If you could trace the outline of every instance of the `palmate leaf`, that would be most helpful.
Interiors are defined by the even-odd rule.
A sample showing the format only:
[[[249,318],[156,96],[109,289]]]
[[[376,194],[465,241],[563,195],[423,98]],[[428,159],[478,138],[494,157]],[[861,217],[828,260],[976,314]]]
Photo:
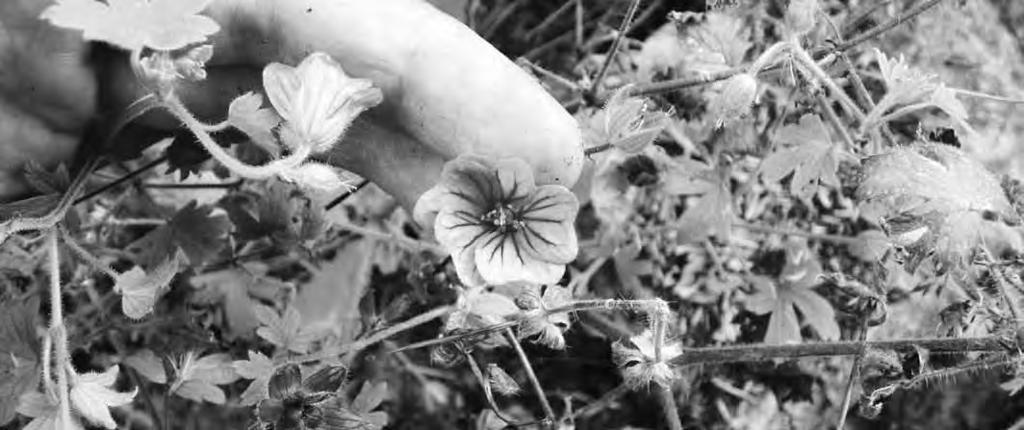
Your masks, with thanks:
[[[283,350],[291,351],[297,353],[307,353],[311,343],[320,336],[316,333],[302,324],[302,316],[296,308],[292,307],[287,308],[282,315],[272,308],[265,306],[256,306],[255,313],[262,326],[256,331],[260,337]]]
[[[783,146],[777,149],[763,160],[759,170],[763,180],[770,182],[777,182],[788,176],[792,175],[790,182],[790,192],[799,198],[806,199],[812,196],[821,184],[837,188],[840,184],[836,174],[841,156],[838,148],[831,141],[825,126],[817,115],[808,114],[801,117],[798,123],[785,126],[776,134],[774,140]]]
[[[814,255],[803,244],[790,244],[787,248],[787,262],[778,282],[760,275],[750,275],[749,280],[755,290],[745,301],[748,310],[756,314],[770,314],[769,322],[764,341],[771,344],[802,342],[800,331],[801,324],[795,311],[799,311],[805,322],[824,340],[834,340],[839,338],[840,330],[835,318],[835,312],[831,304],[811,288],[817,284],[821,268]]]
[[[209,206],[200,206],[194,201],[178,211],[168,223],[155,229],[128,246],[128,250],[139,264],[145,267],[153,267],[176,255],[180,248],[192,265],[200,265],[213,259],[226,244],[225,238],[231,223],[226,217],[213,214],[213,208]]]
[[[35,389],[39,378],[40,360],[38,356],[40,346],[36,333],[37,325],[36,321],[39,304],[37,298],[23,303],[11,301],[0,306],[0,426],[4,425],[14,418],[22,395]]]
[[[194,304],[219,306],[222,312],[221,327],[228,339],[251,337],[260,324],[254,310],[255,298],[271,298],[280,292],[293,288],[290,284],[272,277],[263,275],[267,270],[265,266],[257,263],[250,263],[238,268],[232,268],[204,273],[191,278],[191,283],[200,290],[190,299]]]
[[[274,372],[274,363],[270,359],[260,352],[248,351],[248,360],[234,361],[233,365],[239,376],[243,378],[252,380],[244,392],[240,395],[240,404],[244,406],[252,406],[269,397],[269,384],[271,376]]]
[[[40,17],[56,26],[83,31],[83,39],[107,42],[127,50],[137,50],[144,47],[168,51],[205,41],[207,37],[219,31],[219,25],[210,18],[198,14],[213,0],[108,0],[104,3],[94,0],[58,0],[55,4],[46,9]]]
[[[386,412],[375,411],[385,399],[388,393],[387,382],[376,383],[365,382],[356,398],[347,407],[339,401],[335,401],[323,408],[324,414],[323,428],[329,430],[379,430],[388,424],[389,418]]]

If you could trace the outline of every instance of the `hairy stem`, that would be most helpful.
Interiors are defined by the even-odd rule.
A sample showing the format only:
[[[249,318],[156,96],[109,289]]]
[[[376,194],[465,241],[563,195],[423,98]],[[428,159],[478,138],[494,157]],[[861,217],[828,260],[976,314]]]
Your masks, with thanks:
[[[62,423],[69,426],[72,421],[70,410],[68,365],[70,365],[66,329],[63,318],[62,296],[60,274],[60,266],[57,229],[52,229],[49,234],[48,245],[50,276],[50,290],[51,318],[49,332],[55,352],[55,358],[56,362],[53,369],[56,373],[60,418]]]
[[[188,128],[197,138],[204,149],[217,161],[233,172],[244,178],[253,179],[269,179],[289,169],[296,167],[308,158],[312,148],[308,145],[301,145],[296,151],[284,158],[272,161],[265,165],[259,166],[248,165],[233,157],[214,141],[207,131],[208,126],[198,121],[177,97],[171,96],[164,100],[162,105]]]
[[[659,402],[662,406],[666,421],[670,430],[684,430],[679,416],[679,411],[671,388],[667,386],[663,386],[659,384],[655,384]]]
[[[70,250],[96,270],[104,274],[114,280],[120,275],[108,265],[102,262],[86,250],[63,228],[58,228],[61,238]]]

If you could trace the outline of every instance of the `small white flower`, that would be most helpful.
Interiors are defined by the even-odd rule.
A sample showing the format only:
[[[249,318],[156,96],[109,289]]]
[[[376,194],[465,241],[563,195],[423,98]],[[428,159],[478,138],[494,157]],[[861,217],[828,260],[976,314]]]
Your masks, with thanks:
[[[263,71],[264,88],[271,103],[284,120],[281,139],[293,150],[301,146],[309,145],[315,153],[321,153],[331,148],[357,116],[365,110],[380,103],[383,97],[381,91],[373,86],[372,81],[349,77],[338,63],[325,53],[318,52],[309,55],[296,67],[275,63],[267,65]]]

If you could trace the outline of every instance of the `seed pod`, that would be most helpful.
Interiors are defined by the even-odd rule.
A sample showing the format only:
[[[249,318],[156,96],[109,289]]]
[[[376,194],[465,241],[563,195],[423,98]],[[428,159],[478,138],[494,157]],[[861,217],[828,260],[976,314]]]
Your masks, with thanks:
[[[757,79],[750,73],[740,73],[724,81],[721,92],[709,101],[708,108],[709,115],[716,120],[716,127],[721,127],[731,123],[749,114],[751,107],[755,101],[757,93]]]

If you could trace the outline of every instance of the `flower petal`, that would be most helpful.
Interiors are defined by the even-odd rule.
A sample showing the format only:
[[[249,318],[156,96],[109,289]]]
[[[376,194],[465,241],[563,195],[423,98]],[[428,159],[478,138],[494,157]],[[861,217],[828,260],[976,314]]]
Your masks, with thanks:
[[[279,63],[271,63],[265,67],[262,74],[264,89],[271,104],[277,112],[285,121],[289,121],[294,117],[295,103],[295,98],[301,87],[302,83],[299,76],[296,72],[294,67]]]
[[[536,189],[532,168],[523,160],[519,158],[508,158],[497,161],[496,167],[496,178],[501,190],[501,203],[508,204],[521,201],[529,197]]]
[[[521,212],[520,219],[523,223],[523,227],[519,234],[528,254],[537,259],[554,263],[566,264],[574,260],[578,252],[578,246],[574,223],[579,209],[579,203],[574,194],[561,185],[545,185],[538,187],[527,203],[519,208]]]
[[[475,207],[474,211],[477,215],[481,215],[500,199],[500,185],[494,173],[496,167],[490,160],[473,155],[464,155],[446,163],[441,175],[440,183],[451,196],[461,199]],[[442,205],[447,206],[450,202],[446,201]]]
[[[521,242],[520,235],[493,235],[486,238],[475,250],[475,261],[477,269],[484,280],[491,284],[501,284],[520,281],[531,282],[542,284],[553,284],[560,280],[565,271],[565,265],[552,263],[536,259],[524,252],[525,243]]]

